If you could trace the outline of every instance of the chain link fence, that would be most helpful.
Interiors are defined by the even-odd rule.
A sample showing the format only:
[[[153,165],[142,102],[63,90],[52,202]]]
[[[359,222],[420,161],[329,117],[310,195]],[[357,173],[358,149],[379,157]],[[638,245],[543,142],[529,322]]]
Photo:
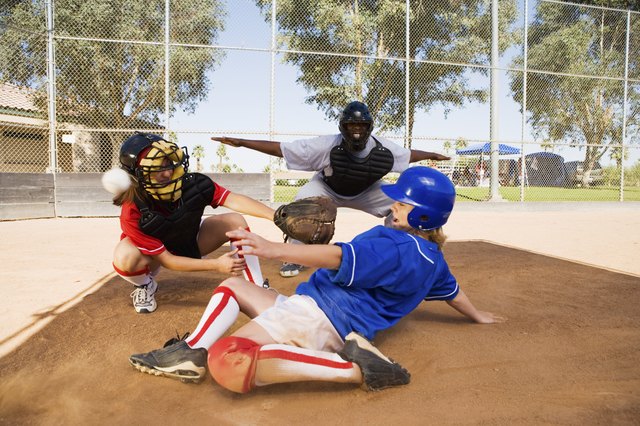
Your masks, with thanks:
[[[336,132],[339,111],[354,98],[367,102],[375,118],[375,133],[410,148],[447,154],[452,160],[428,164],[447,173],[458,187],[459,200],[482,201],[497,196],[507,201],[640,201],[640,146],[638,142],[638,113],[640,105],[640,13],[545,0],[497,0],[497,24],[492,18],[492,0],[450,1],[387,0],[383,1],[193,0],[189,2],[173,0],[54,0],[8,1],[0,7],[0,173],[101,173],[116,165],[119,144],[136,129],[163,134],[190,149],[192,170],[208,172],[272,172],[274,202],[290,201],[309,175],[286,170],[281,159],[212,142],[209,137],[224,135],[285,142]]]

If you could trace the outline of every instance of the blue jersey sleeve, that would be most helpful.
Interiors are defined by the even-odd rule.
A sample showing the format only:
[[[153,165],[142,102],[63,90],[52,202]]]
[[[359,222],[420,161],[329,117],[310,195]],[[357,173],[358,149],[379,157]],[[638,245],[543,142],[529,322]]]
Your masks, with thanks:
[[[456,279],[451,273],[446,263],[443,263],[443,267],[439,274],[439,279],[436,280],[424,300],[426,301],[435,300],[445,301],[452,300],[456,297],[459,291],[459,286]]]
[[[402,257],[398,245],[394,240],[387,238],[370,238],[353,243],[335,243],[342,248],[342,263],[333,278],[334,282],[347,287],[368,288],[380,287],[395,284],[396,276],[402,267],[401,262]]]

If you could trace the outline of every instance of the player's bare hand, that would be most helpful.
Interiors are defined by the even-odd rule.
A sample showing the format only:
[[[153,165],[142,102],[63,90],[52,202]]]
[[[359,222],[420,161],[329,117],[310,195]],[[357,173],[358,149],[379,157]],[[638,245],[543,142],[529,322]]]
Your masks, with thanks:
[[[432,156],[431,160],[440,161],[450,160],[451,158],[451,157],[436,153],[433,153]]]
[[[232,244],[236,247],[241,247],[239,254],[244,255],[254,255],[259,257],[268,259],[275,258],[275,248],[277,244],[269,241],[256,234],[241,228],[226,233],[226,236],[235,240]]]
[[[224,144],[227,145],[235,147],[240,147],[241,145],[240,139],[223,136],[224,137],[211,137],[211,140],[219,142]]]
[[[233,250],[224,254],[217,259],[218,271],[224,273],[234,276],[240,276],[246,268],[246,262],[244,258],[233,257],[240,252],[237,248]]]
[[[478,311],[475,320],[476,323],[485,324],[501,323],[506,322],[507,318],[490,312],[482,311]]]

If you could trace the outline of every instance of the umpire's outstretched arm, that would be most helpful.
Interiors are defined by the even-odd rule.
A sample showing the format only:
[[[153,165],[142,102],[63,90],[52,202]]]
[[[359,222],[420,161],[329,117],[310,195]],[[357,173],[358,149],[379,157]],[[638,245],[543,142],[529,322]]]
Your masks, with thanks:
[[[226,145],[237,147],[245,147],[260,152],[270,155],[282,158],[283,156],[280,145],[280,142],[275,141],[257,140],[244,139],[228,137],[222,136],[224,137],[212,137],[211,140],[220,142]]]

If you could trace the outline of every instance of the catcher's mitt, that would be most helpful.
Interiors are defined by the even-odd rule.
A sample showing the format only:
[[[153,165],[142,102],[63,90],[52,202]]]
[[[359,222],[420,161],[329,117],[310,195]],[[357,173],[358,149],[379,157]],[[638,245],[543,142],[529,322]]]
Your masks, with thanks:
[[[291,203],[280,206],[276,211],[274,215],[274,223],[282,230],[285,235],[285,241],[289,238],[295,239],[307,244],[326,244],[330,241],[334,234],[337,211],[337,207],[330,198],[317,196],[297,200]]]

